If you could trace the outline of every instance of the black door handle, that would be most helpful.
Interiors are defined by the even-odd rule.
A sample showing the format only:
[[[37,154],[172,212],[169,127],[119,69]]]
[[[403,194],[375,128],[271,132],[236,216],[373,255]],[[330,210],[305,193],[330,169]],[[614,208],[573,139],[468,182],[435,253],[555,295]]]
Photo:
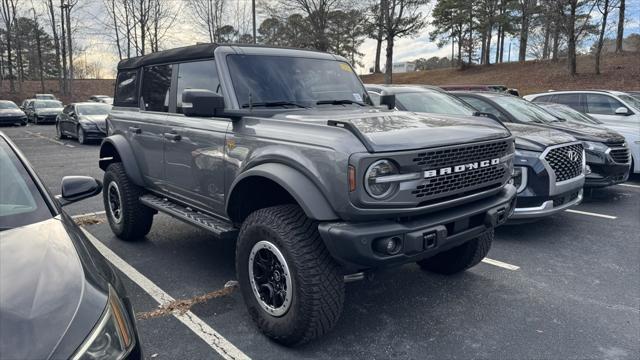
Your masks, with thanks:
[[[164,138],[168,140],[175,141],[180,141],[181,139],[181,135],[174,132],[170,132],[168,133],[164,133]]]
[[[141,128],[135,126],[131,126],[130,128],[129,126],[129,130],[133,133],[136,134],[140,134],[142,132],[141,129]]]

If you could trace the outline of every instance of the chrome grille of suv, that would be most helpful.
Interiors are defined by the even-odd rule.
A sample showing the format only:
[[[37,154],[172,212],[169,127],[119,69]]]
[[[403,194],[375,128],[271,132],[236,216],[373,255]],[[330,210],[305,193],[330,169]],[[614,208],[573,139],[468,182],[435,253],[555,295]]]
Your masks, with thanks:
[[[458,173],[453,173],[428,179],[418,185],[411,193],[422,202],[444,197],[448,195],[471,191],[479,191],[502,183],[507,178],[506,167],[502,164],[487,166]],[[414,164],[419,166],[424,171],[466,164],[504,157],[512,148],[512,140],[493,142],[431,150],[419,153],[412,159]]]
[[[630,162],[630,156],[629,149],[627,148],[613,148],[610,150],[610,154],[613,160],[618,163],[625,163],[625,164]]]
[[[559,182],[571,179],[582,174],[583,170],[583,144],[571,144],[565,146],[557,147],[552,149],[546,154],[544,158],[556,175],[556,182]],[[573,159],[570,158],[570,152],[572,151],[578,155]]]
[[[468,146],[424,152],[419,153],[413,160],[415,164],[421,166],[426,170],[446,166],[462,164],[479,160],[484,160],[504,156],[506,151],[509,146],[509,142],[504,141],[485,144],[480,144]]]

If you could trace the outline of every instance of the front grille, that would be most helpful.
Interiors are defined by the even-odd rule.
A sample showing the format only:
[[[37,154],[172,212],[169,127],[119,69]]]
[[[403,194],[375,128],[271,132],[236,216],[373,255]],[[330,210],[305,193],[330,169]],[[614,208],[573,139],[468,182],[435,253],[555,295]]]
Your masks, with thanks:
[[[556,182],[559,182],[571,179],[582,174],[583,170],[583,148],[582,144],[572,144],[569,145],[553,148],[546,154],[544,158],[554,172],[556,177]],[[569,155],[574,155],[574,158],[573,158]]]
[[[509,146],[509,142],[504,141],[466,146],[461,147],[437,150],[418,153],[413,160],[414,164],[421,166],[425,170],[441,167],[462,164],[475,161],[497,158],[504,156]]]
[[[462,189],[474,187],[484,184],[489,184],[504,178],[506,169],[502,166],[499,165],[486,168],[482,168],[460,173],[437,177],[418,187],[411,192],[418,198],[439,195],[444,193],[455,192]]]
[[[610,154],[610,155],[615,162],[620,163],[625,163],[625,164],[630,162],[630,156],[629,149],[627,148],[618,148],[614,149],[611,149]]]

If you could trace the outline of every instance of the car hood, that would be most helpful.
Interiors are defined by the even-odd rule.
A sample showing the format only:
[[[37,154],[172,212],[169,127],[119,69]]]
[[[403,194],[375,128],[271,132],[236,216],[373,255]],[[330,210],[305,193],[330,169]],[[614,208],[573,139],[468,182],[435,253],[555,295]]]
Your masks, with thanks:
[[[595,125],[565,121],[560,122],[556,122],[548,124],[536,124],[534,125],[559,130],[571,134],[579,140],[587,141],[606,142],[611,142],[623,140],[620,134],[605,127],[599,125]]]
[[[20,359],[47,359],[56,351],[56,356],[70,357],[72,350],[62,354],[55,350],[60,346],[68,346],[71,341],[70,349],[77,348],[95,325],[106,305],[106,296],[90,282],[86,278],[81,259],[68,232],[59,217],[18,228],[3,231],[0,236],[0,338],[0,352],[5,358]]]
[[[24,116],[25,114],[22,110],[18,109],[3,109],[1,110],[0,111],[0,116]]]
[[[563,143],[573,142],[577,139],[567,133],[548,128],[512,123],[506,123],[505,125],[516,138],[515,143],[517,149],[536,151],[543,151],[546,147]]]
[[[325,123],[329,120],[352,124],[362,136],[362,141],[367,143],[373,152],[409,150],[435,147],[503,138],[510,136],[510,132],[501,124],[490,119],[470,116],[455,116],[397,111],[387,111],[375,109],[366,109],[358,111],[321,111],[300,112],[278,115],[274,118],[282,117],[291,120]]]
[[[62,112],[63,108],[38,108],[40,109],[36,109],[35,112],[38,115],[56,115]]]

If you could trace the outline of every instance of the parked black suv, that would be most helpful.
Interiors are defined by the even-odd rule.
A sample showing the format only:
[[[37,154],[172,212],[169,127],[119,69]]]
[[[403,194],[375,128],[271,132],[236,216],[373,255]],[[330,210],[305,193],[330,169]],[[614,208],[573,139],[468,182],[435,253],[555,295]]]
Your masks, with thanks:
[[[446,274],[460,272],[480,262],[491,246],[494,227],[506,221],[513,208],[515,189],[509,182],[513,169],[514,140],[508,130],[495,121],[386,111],[373,107],[361,81],[344,58],[320,52],[252,46],[203,44],[165,51],[119,62],[114,107],[107,119],[108,136],[101,145],[99,166],[104,170],[104,203],[111,230],[123,240],[139,239],[149,233],[155,212],[161,211],[222,237],[237,238],[236,267],[240,288],[252,318],[266,335],[281,343],[293,345],[313,339],[328,331],[338,320],[343,307],[345,275],[386,266],[417,262],[425,269]]]
[[[505,123],[509,122],[525,124],[563,131],[582,141],[586,152],[587,174],[585,187],[604,187],[624,182],[628,179],[631,163],[630,152],[623,136],[613,131],[600,126],[570,122],[559,118],[535,104],[523,99],[506,95],[486,93],[453,92],[457,96],[479,111],[492,114]]]
[[[513,123],[503,123],[516,136],[513,183],[518,192],[516,207],[510,219],[536,219],[548,216],[580,203],[583,195],[582,188],[585,182],[584,167],[584,152],[580,143],[571,135],[551,129]],[[493,115],[479,113],[461,100],[437,88],[424,85],[413,86],[399,85],[365,85],[374,103],[378,105],[381,96],[395,95],[395,106],[398,110],[471,117],[473,119],[484,119],[478,116],[493,117]],[[573,160],[569,154],[576,156]]]

